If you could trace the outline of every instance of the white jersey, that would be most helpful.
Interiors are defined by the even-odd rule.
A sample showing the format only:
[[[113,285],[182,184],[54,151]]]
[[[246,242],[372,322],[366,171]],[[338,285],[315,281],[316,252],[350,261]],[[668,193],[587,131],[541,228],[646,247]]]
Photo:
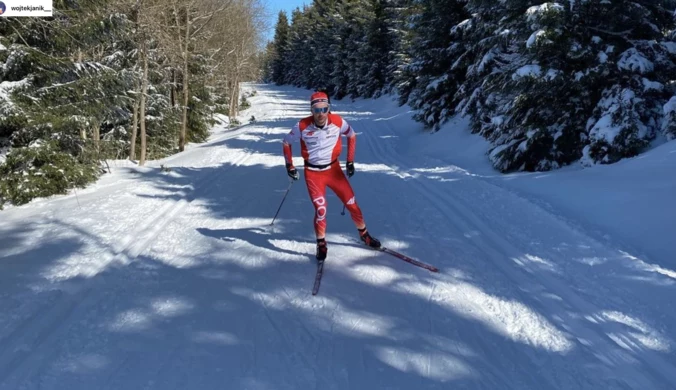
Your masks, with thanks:
[[[284,138],[283,143],[290,146],[294,142],[300,140],[301,144],[301,154],[307,166],[321,169],[326,168],[332,163],[337,160],[342,150],[341,136],[353,137],[355,133],[349,124],[343,118],[336,114],[329,114],[327,122],[323,128],[319,128],[315,124],[312,116],[300,120]],[[354,154],[354,150],[348,151],[348,155]],[[287,161],[291,157],[287,154]],[[348,143],[351,148],[353,143]]]

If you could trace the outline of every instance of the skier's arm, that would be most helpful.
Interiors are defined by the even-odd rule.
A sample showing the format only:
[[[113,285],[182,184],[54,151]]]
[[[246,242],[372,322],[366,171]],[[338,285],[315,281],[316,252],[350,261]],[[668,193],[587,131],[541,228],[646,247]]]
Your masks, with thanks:
[[[343,118],[341,129],[341,134],[347,136],[347,150],[348,148],[347,157],[347,161],[350,162],[354,161],[356,146],[356,134],[352,128],[347,121]]]
[[[283,152],[285,160],[287,166],[293,166],[293,160],[292,149],[291,144],[299,140],[301,135],[300,132],[300,121],[292,129],[288,134],[286,134],[283,140]]]

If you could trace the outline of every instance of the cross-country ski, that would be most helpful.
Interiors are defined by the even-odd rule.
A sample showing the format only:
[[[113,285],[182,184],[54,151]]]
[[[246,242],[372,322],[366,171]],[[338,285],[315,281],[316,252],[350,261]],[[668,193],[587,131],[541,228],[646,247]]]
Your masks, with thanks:
[[[408,256],[386,247],[382,247],[378,250],[389,254],[404,261],[414,265],[428,270],[432,272],[437,272],[439,271],[436,267],[418,260],[412,258]]]
[[[312,293],[312,295],[317,295],[319,291],[321,281],[323,274],[323,269],[325,261],[326,260],[319,260],[317,263],[317,269],[314,283]]]

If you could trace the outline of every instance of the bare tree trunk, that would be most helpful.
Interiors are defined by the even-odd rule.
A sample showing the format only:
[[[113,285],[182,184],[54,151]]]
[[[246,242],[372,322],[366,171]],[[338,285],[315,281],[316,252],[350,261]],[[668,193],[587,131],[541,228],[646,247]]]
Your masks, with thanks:
[[[234,80],[232,85],[232,89],[230,105],[229,116],[232,120],[238,115],[239,101],[239,71],[234,76]]]
[[[145,165],[146,153],[146,126],[145,119],[146,99],[145,99],[147,91],[148,83],[148,71],[147,48],[146,43],[144,38],[142,45],[142,54],[143,70],[142,89],[140,99],[140,124],[141,146],[141,154],[139,164],[141,166]]]
[[[171,71],[172,77],[171,96],[171,107],[175,107],[177,103],[177,87],[176,89],[177,82],[177,78],[175,69],[172,69]]]
[[[138,100],[134,101],[133,108],[132,130],[131,135],[131,142],[129,158],[131,160],[135,160],[135,153],[137,133],[138,121],[138,110],[139,112],[140,99],[136,99]],[[140,89],[138,92],[140,93]]]
[[[95,123],[92,127],[93,138],[95,146],[97,152],[97,156],[100,152],[100,125],[99,123]]]
[[[185,44],[183,52],[183,97],[182,118],[181,131],[179,139],[179,151],[184,151],[186,141],[187,129],[187,113],[189,98],[189,91],[188,56],[189,49],[190,29],[191,24],[189,16],[189,9],[186,8],[186,19],[185,40]]]

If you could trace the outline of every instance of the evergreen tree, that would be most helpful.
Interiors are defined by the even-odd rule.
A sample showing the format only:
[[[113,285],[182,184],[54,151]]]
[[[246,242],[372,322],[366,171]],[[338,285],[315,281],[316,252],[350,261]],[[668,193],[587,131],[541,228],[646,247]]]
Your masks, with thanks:
[[[427,126],[437,129],[448,118],[453,114],[457,103],[454,97],[463,79],[465,73],[464,69],[452,68],[453,62],[464,51],[462,44],[454,41],[454,37],[450,32],[452,27],[465,20],[469,17],[464,7],[464,3],[454,0],[419,0],[419,6],[421,11],[415,18],[415,35],[413,41],[413,58],[407,70],[412,79],[409,83],[412,87],[407,102],[417,111],[413,117]]]
[[[13,107],[0,126],[4,134],[9,134],[12,148],[0,170],[0,202],[10,201],[19,205],[37,196],[61,193],[73,186],[83,186],[98,176],[98,163],[103,149],[102,140],[107,134],[100,131],[120,132],[121,113],[118,109],[127,103],[126,91],[131,87],[131,78],[120,70],[129,63],[124,50],[130,25],[124,14],[110,15],[106,13],[106,3],[101,1],[62,3],[62,12],[52,19],[29,19],[25,24],[6,18],[0,23],[0,34],[6,37],[9,45],[8,56],[4,67],[3,80],[16,81],[22,85],[11,94]]]
[[[342,52],[332,50],[340,39],[337,33],[337,27],[341,21],[338,15],[337,0],[315,0],[312,7],[306,12],[306,16],[310,22],[311,28],[306,37],[307,41],[307,54],[312,60],[312,65],[308,67],[308,78],[305,84],[306,88],[320,89],[332,91],[335,87],[331,76],[334,70],[336,62],[340,60]]]
[[[385,39],[388,48],[385,72],[385,83],[383,92],[387,93],[391,93],[396,91],[404,67],[411,62],[409,53],[411,29],[406,22],[410,14],[416,11],[412,4],[412,0],[381,0],[382,4],[386,38]]]
[[[581,25],[587,27],[584,36],[591,39],[598,48],[598,64],[589,70],[594,78],[603,77],[603,88],[601,96],[596,102],[587,126],[589,141],[583,152],[586,159],[596,162],[609,163],[638,154],[657,136],[665,113],[663,109],[668,100],[674,93],[673,76],[676,72],[673,44],[663,32],[673,31],[676,26],[674,15],[676,0],[666,0],[658,2],[647,0],[605,2],[600,0],[585,2],[578,0],[576,4]]]
[[[672,140],[676,139],[676,94],[664,105],[664,114],[665,118],[662,126],[662,130],[666,136],[668,140]]]
[[[390,11],[391,17],[401,16],[401,21],[399,24],[399,28],[395,27],[396,34],[399,36],[398,49],[394,54],[394,62],[389,66],[392,73],[392,86],[398,95],[398,101],[400,105],[406,104],[409,100],[411,93],[417,84],[415,68],[412,64],[416,56],[416,47],[413,45],[418,33],[417,28],[419,17],[422,11],[420,0],[392,0],[395,4]],[[393,25],[398,26],[394,21]]]
[[[503,171],[518,170],[546,170],[559,167],[583,157],[590,162],[613,162],[622,157],[635,155],[654,137],[661,119],[666,90],[664,77],[673,71],[673,61],[662,43],[664,35],[656,30],[667,31],[673,27],[669,18],[650,14],[645,7],[633,6],[634,2],[626,2],[578,1],[566,4],[519,1],[505,1],[500,9],[482,1],[470,1],[467,6],[474,18],[455,29],[463,29],[469,42],[475,43],[460,60],[468,62],[468,78],[461,89],[463,109],[472,116],[473,129],[494,143],[489,155],[495,167]],[[645,22],[631,25],[633,18]],[[640,9],[643,16],[631,13]],[[658,72],[652,64],[662,67]]]
[[[262,81],[266,83],[276,83],[276,81],[273,77],[274,68],[273,67],[274,61],[279,58],[282,58],[282,56],[278,56],[276,52],[275,43],[271,41],[267,42],[265,52],[261,54],[261,61],[260,61],[262,77]]]
[[[311,84],[310,71],[311,67],[315,65],[317,61],[314,57],[309,45],[312,23],[304,12],[297,8],[292,13],[292,20],[289,31],[289,40],[288,47],[285,53],[284,61],[286,73],[284,78],[285,84],[289,84],[298,87],[303,87]],[[309,9],[306,6],[305,10]]]
[[[369,82],[368,77],[374,58],[372,48],[369,44],[369,26],[374,17],[370,2],[367,0],[353,0],[345,2],[342,9],[343,17],[347,22],[343,31],[346,51],[341,58],[348,73],[348,80],[345,92],[353,98],[366,96],[366,86]]]
[[[389,21],[386,14],[387,10],[387,0],[373,0],[372,8],[373,12],[373,16],[368,28],[367,36],[368,38],[368,50],[369,58],[362,59],[370,62],[368,65],[368,71],[364,79],[364,83],[362,96],[369,98],[374,97],[378,97],[391,79],[387,73],[392,60],[391,55],[394,48],[393,36],[389,30]]]
[[[273,42],[274,51],[271,55],[271,77],[272,81],[278,84],[282,84],[286,81],[285,78],[286,67],[285,60],[287,55],[289,36],[289,28],[287,16],[285,11],[280,11],[277,23],[275,30],[274,43]]]
[[[344,2],[336,6],[336,12],[332,18],[333,29],[336,39],[330,49],[336,55],[336,59],[333,63],[333,68],[330,75],[332,88],[327,90],[329,96],[333,96],[337,99],[341,99],[347,95],[348,83],[350,82],[352,74],[350,70],[351,63],[345,58],[349,51],[352,28],[347,18],[347,11],[348,5]]]

